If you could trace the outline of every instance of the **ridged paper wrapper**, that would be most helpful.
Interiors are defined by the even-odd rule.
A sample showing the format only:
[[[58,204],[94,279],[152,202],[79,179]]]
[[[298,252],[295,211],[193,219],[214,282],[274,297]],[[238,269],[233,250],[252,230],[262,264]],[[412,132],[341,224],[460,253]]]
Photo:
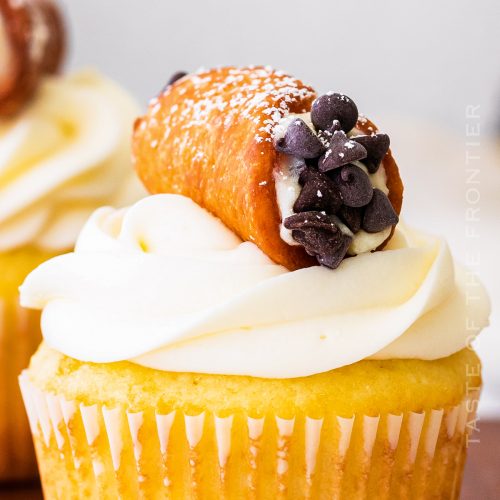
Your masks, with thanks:
[[[161,498],[184,499],[194,498],[313,499],[319,498],[354,499],[458,498],[467,445],[468,430],[477,405],[478,391],[472,392],[458,405],[419,413],[411,412],[373,416],[358,414],[349,417],[329,414],[320,419],[301,414],[289,419],[270,414],[258,418],[241,412],[219,416],[205,410],[193,416],[178,410],[164,414],[151,407],[132,412],[122,407],[111,408],[96,404],[89,406],[37,388],[23,372],[20,382],[35,444],[45,498],[57,499],[78,498]]]

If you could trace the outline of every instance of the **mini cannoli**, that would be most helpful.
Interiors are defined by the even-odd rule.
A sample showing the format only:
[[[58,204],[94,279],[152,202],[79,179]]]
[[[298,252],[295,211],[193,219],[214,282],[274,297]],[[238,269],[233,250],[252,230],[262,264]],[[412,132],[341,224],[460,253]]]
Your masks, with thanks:
[[[266,67],[225,67],[188,75],[178,72],[150,104],[147,114],[136,121],[133,142],[135,164],[139,175],[151,193],[178,193],[189,197],[218,217],[244,241],[252,241],[276,262],[292,270],[317,264],[335,268],[348,256],[381,249],[391,237],[401,208],[403,187],[396,164],[389,149],[389,137],[379,132],[371,121],[360,115],[354,102],[344,94],[333,92],[317,97],[313,89],[294,78]]]
[[[0,116],[7,116],[12,115],[19,111],[34,93],[42,76],[57,72],[63,59],[65,48],[65,32],[62,17],[58,7],[52,0],[0,0],[0,106]]]

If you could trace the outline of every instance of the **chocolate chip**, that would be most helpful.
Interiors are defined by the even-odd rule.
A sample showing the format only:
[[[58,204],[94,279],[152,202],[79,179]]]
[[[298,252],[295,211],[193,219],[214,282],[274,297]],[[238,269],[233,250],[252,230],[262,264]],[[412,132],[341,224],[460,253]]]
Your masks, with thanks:
[[[345,256],[353,238],[343,233],[337,224],[335,217],[323,214],[319,212],[305,212],[291,216],[284,220],[285,227],[292,230],[292,236],[296,241],[302,245],[308,254],[315,256],[320,264],[334,269],[339,265]]]
[[[363,215],[363,208],[350,207],[346,205],[342,205],[337,214],[337,215],[355,235],[361,228],[362,221]]]
[[[320,159],[318,163],[319,171],[324,172],[329,171],[357,160],[360,160],[366,157],[367,153],[365,148],[360,144],[349,139],[343,131],[335,131],[331,139],[329,147]]]
[[[311,159],[305,159],[305,164],[310,167],[318,168],[318,159],[320,158],[313,158]]]
[[[389,149],[390,139],[388,135],[381,133],[377,133],[379,134],[354,136],[351,139],[365,148],[367,152],[367,156],[363,162],[370,173],[375,173],[378,169],[381,161]]]
[[[341,126],[339,121],[338,120],[334,120],[331,126],[326,130],[318,130],[317,134],[320,139],[325,144],[329,147],[331,140],[334,133],[341,130]]]
[[[330,146],[329,145],[333,135],[333,134],[334,133],[327,130],[319,130],[317,133],[318,137],[326,148]]]
[[[340,230],[337,224],[337,218],[331,215],[327,215],[318,211],[309,211],[291,215],[283,221],[284,227],[290,230],[312,228],[321,229],[332,232],[336,232]]]
[[[319,173],[315,167],[314,169],[314,166],[307,165],[307,167],[301,171],[299,178],[299,183],[302,187],[303,186],[308,182],[316,179],[320,177],[327,177],[323,174]]]
[[[276,150],[302,158],[306,158],[308,159],[320,156],[326,148],[319,139],[301,118],[297,118],[289,125],[285,133],[285,136],[277,141],[275,145]]]
[[[374,189],[372,199],[365,209],[362,226],[364,230],[370,233],[380,232],[388,227],[396,225],[400,220],[387,196],[380,189]]]
[[[336,269],[340,264],[345,257],[350,246],[353,238],[348,235],[342,234],[340,241],[332,241],[331,239],[327,241],[325,246],[329,247],[330,251],[325,251],[317,256],[318,262],[322,265],[328,267],[332,269]]]
[[[361,168],[354,165],[346,165],[339,169],[335,170],[331,173],[331,177],[335,182],[341,193],[344,204],[350,207],[362,207],[366,205],[371,201],[373,194],[373,189],[369,177]]]
[[[332,124],[328,129],[328,131],[332,136],[334,132],[339,131],[343,128],[342,127],[341,124],[339,120],[335,119],[336,120],[333,120]]]
[[[329,214],[333,214],[337,212],[342,205],[342,199],[339,191],[334,182],[324,174],[320,173],[315,169],[309,167],[302,171],[300,178],[300,182],[303,187],[293,207],[294,212],[319,211],[323,211]]]
[[[358,110],[354,102],[349,97],[339,93],[334,93],[330,92],[317,98],[312,105],[311,114],[311,119],[317,130],[328,130],[332,125],[334,120],[339,120],[342,131],[349,132],[356,124],[358,117]]]
[[[188,73],[183,71],[179,71],[175,73],[171,76],[171,77],[167,83],[167,87],[169,85],[171,85],[188,74]]]

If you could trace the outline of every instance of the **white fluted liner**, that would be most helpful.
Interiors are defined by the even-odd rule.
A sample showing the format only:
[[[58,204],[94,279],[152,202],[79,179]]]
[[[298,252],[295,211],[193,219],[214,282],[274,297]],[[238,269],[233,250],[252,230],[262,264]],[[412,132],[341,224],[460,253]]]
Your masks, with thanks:
[[[432,483],[434,493],[437,484],[451,498],[458,498],[460,486],[467,423],[475,416],[468,410],[467,400],[479,397],[475,392],[457,406],[420,413],[410,412],[399,415],[357,415],[350,418],[332,415],[321,418],[304,417],[284,418],[273,416],[258,418],[240,414],[219,416],[204,412],[197,415],[188,415],[178,411],[161,414],[152,409],[136,412],[96,405],[86,406],[40,390],[31,383],[26,374],[21,374],[20,385],[40,459],[51,449],[59,450],[60,474],[77,477],[80,469],[88,470],[83,482],[89,482],[81,492],[70,492],[77,498],[84,498],[83,491],[98,498],[107,498],[112,490],[121,498],[129,498],[125,491],[148,497],[152,490],[169,498],[181,498],[172,493],[177,487],[169,469],[176,468],[174,475],[184,477],[182,489],[186,497],[195,496],[204,488],[208,467],[214,466],[218,469],[216,490],[222,498],[229,485],[237,482],[230,474],[242,474],[233,464],[243,456],[247,472],[244,481],[239,481],[243,498],[258,498],[259,484],[263,474],[263,452],[274,449],[274,484],[269,483],[269,488],[275,488],[274,498],[290,498],[290,492],[299,487],[303,498],[319,498],[319,493],[331,489],[333,498],[373,498],[366,493],[372,484],[380,484],[380,498],[426,498],[425,488]],[[57,486],[46,479],[42,465],[42,478],[46,495],[51,498],[63,498],[68,492],[58,492]],[[360,473],[354,495],[345,482],[359,468]],[[245,439],[234,439],[234,426],[245,429]],[[182,439],[172,446],[173,432],[183,428]],[[167,465],[170,453],[178,453],[174,464]],[[143,434],[153,430],[154,439],[145,439]],[[77,434],[78,422],[83,430],[85,439]],[[214,450],[209,458],[205,449]],[[153,478],[152,469],[160,476]]]
[[[310,484],[315,470],[320,441],[323,418],[319,419],[314,419],[306,416],[305,439],[305,452],[306,474],[307,483]]]

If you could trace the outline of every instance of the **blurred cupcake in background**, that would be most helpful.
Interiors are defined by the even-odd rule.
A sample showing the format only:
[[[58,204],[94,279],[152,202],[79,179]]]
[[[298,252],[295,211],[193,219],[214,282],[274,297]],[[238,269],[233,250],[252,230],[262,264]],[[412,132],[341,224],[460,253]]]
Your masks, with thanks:
[[[46,259],[72,250],[77,235],[87,217],[95,208],[104,204],[119,206],[137,200],[142,193],[139,183],[134,180],[130,162],[129,139],[132,122],[138,111],[136,103],[124,90],[96,72],[85,71],[69,76],[53,76],[61,64],[64,51],[64,30],[57,7],[52,2],[35,0],[28,2],[0,1],[0,308],[0,481],[17,480],[35,475],[36,468],[29,429],[18,388],[17,377],[40,341],[39,314],[19,308],[18,288],[28,273]]]

